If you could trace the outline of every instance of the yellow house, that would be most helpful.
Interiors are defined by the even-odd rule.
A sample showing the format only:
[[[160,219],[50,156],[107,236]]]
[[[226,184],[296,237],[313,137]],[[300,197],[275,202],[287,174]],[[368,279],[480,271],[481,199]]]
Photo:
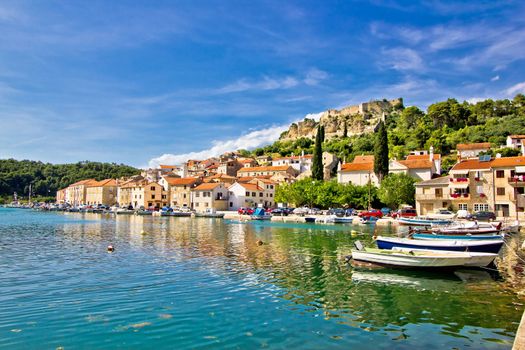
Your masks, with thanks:
[[[160,208],[168,205],[168,191],[165,191],[163,187],[159,184],[148,180],[143,179],[141,180],[131,180],[119,186],[118,195],[118,201],[119,205],[125,207],[130,205],[136,209],[141,207],[148,208]]]
[[[86,204],[93,205],[102,204],[106,205],[111,206],[117,203],[117,181],[113,179],[106,179],[94,183],[90,183],[86,188]]]
[[[163,177],[163,181],[167,184],[167,188],[169,192],[169,205],[173,207],[177,206],[182,207],[191,207],[191,189],[200,184],[203,181],[199,178],[189,177],[185,178]]]
[[[228,206],[228,191],[227,184],[221,183],[210,182],[201,184],[193,189],[192,190],[192,199],[193,207],[196,211],[203,212],[209,209],[222,210],[227,210]]]

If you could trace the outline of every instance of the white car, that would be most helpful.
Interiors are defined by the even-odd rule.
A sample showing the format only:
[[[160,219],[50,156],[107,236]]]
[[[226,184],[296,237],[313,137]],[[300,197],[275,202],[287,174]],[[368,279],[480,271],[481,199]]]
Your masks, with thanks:
[[[298,215],[304,215],[308,214],[308,213],[310,209],[307,207],[298,207],[300,208],[296,208],[293,210],[293,214]]]
[[[440,219],[452,219],[456,217],[456,214],[453,212],[446,209],[438,209],[433,212],[434,213],[427,214],[427,217],[431,218]]]

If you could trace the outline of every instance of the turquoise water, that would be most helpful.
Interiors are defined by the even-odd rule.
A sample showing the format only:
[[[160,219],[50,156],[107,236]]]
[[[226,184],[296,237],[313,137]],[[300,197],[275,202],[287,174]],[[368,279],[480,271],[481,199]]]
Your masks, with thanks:
[[[431,273],[354,269],[343,261],[357,238],[371,244],[371,228],[360,226],[260,223],[238,224],[225,220],[131,216],[110,217],[96,214],[48,213],[0,208],[0,348],[19,349],[103,349],[126,348],[229,349],[233,348],[306,349],[510,349],[523,309],[522,301],[503,288],[503,284],[484,271],[464,271],[445,273]],[[117,247],[114,253],[106,253],[108,243]],[[255,243],[260,239],[266,243],[261,247]]]

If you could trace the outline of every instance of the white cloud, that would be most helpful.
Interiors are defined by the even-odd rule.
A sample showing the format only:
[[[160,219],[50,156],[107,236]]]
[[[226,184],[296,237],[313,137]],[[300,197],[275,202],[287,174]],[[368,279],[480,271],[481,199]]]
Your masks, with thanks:
[[[525,93],[525,82],[521,82],[512,86],[505,90],[506,95],[513,95],[519,93]]]
[[[491,81],[497,81],[501,78],[499,77],[501,76],[498,75],[494,76],[492,79],[491,77]]]
[[[298,85],[300,83],[296,78],[288,76],[283,78],[272,78],[265,76],[262,80],[253,82],[251,82],[245,79],[241,79],[231,84],[226,85],[216,90],[217,93],[222,94],[241,92],[251,90],[266,90],[287,89]]]
[[[472,104],[475,104],[482,101],[486,100],[486,98],[476,97],[470,97],[472,98],[467,98],[466,101]]]
[[[307,77],[303,80],[306,85],[314,86],[316,85],[323,80],[327,79],[328,77],[328,73],[324,71],[320,70],[316,68],[312,68],[307,72],[306,76]]]
[[[424,66],[423,62],[419,54],[414,50],[408,48],[398,47],[399,48],[385,49],[382,50],[382,55],[381,59],[384,63],[380,64],[385,64],[391,68],[401,71],[410,70],[423,70]]]
[[[213,141],[210,148],[200,151],[181,154],[164,154],[149,161],[149,167],[154,168],[161,164],[179,164],[191,159],[206,159],[206,158],[218,156],[224,153],[241,149],[245,149],[250,150],[273,142],[277,140],[282,132],[288,130],[289,124],[284,125],[274,126],[268,128],[250,132],[238,138],[224,141]],[[308,114],[304,117],[318,121],[324,112]]]

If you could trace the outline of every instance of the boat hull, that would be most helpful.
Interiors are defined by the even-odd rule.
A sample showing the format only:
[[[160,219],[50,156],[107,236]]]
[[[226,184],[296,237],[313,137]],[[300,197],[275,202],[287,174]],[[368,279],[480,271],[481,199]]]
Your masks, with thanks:
[[[376,240],[378,248],[381,249],[406,248],[411,249],[426,249],[431,250],[454,251],[484,252],[489,253],[498,253],[503,244],[503,240],[452,240],[448,239],[430,240],[418,240],[402,238],[378,237]]]
[[[372,249],[369,248],[363,251],[352,250],[352,258],[357,261],[388,266],[399,267],[422,268],[440,268],[463,267],[483,267],[489,265],[495,258],[498,254],[487,253],[465,252],[443,251],[435,251],[418,249],[394,251],[390,250]]]
[[[472,235],[468,234],[458,235],[445,235],[429,233],[416,233],[412,234],[413,239],[424,240],[444,239],[451,240],[501,240],[502,236],[498,234],[488,235]]]
[[[432,219],[410,218],[399,218],[397,222],[401,225],[412,226],[422,226],[443,225],[447,225],[451,223],[452,222],[451,220],[441,219],[436,219],[430,220]]]

